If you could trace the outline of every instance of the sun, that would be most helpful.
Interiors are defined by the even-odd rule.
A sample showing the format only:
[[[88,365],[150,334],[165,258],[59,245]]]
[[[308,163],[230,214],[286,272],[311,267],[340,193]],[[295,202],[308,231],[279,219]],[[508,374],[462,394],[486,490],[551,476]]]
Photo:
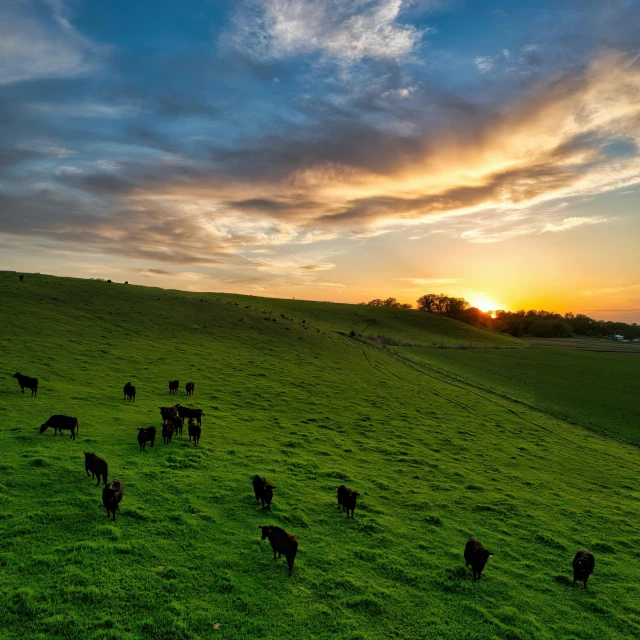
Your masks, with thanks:
[[[470,305],[479,309],[484,312],[490,311],[494,311],[500,309],[501,307],[491,296],[484,294],[477,294],[476,296],[469,300]]]

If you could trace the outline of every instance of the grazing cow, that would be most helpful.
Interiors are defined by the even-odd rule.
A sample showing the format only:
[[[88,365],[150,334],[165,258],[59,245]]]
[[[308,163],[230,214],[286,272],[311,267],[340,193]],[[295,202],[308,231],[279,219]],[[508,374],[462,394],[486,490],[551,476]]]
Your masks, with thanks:
[[[271,504],[273,497],[273,492],[276,487],[270,484],[265,478],[255,475],[253,479],[253,486],[256,499],[256,502],[261,502],[263,511],[265,508],[271,509]]]
[[[124,395],[124,399],[135,402],[136,390],[135,386],[132,385],[131,382],[127,382],[123,389]]]
[[[341,485],[338,489],[337,493],[338,499],[338,508],[342,507],[347,513],[347,517],[349,517],[349,511],[351,511],[351,515],[353,519],[357,500],[359,493],[351,491],[347,486]]]
[[[182,435],[183,431],[183,419],[178,416],[173,416],[168,421],[173,427],[174,433],[177,435]]]
[[[170,420],[173,417],[178,415],[176,405],[171,407],[159,407],[161,415],[163,420],[163,424]]]
[[[171,442],[174,431],[174,426],[170,422],[162,427],[162,433],[164,444],[168,444]]]
[[[181,418],[195,418],[199,426],[201,426],[201,420],[204,413],[202,409],[193,409],[182,406],[178,404],[176,406],[178,414]]]
[[[94,453],[84,452],[85,460],[85,469],[88,477],[91,471],[91,477],[97,477],[97,484],[98,486],[102,475],[104,485],[107,486],[108,466],[106,461],[98,456]]]
[[[178,380],[174,380],[169,382],[169,388],[170,394],[174,394],[178,392],[179,386],[179,382]]]
[[[201,436],[201,426],[193,423],[193,418],[189,418],[188,423],[188,430],[190,442],[193,437],[194,446],[195,445],[197,446]]]
[[[465,545],[464,555],[466,566],[471,565],[473,572],[473,582],[480,578],[483,570],[488,560],[488,558],[493,556],[493,553],[483,548],[482,544],[474,537],[470,537]]]
[[[22,393],[24,394],[24,388],[27,388],[31,390],[31,396],[37,396],[38,383],[38,379],[23,375],[19,373],[15,373],[12,377],[17,379],[19,384],[21,388]]]
[[[77,418],[58,414],[57,414],[50,417],[40,428],[40,433],[44,433],[49,428],[54,428],[54,435],[56,435],[58,430],[59,430],[62,436],[62,430],[70,430],[72,439],[76,439],[76,434],[78,430],[78,423]]]
[[[103,489],[102,496],[103,504],[107,511],[107,517],[110,517],[111,513],[113,514],[113,519],[115,522],[116,516],[116,511],[118,508],[123,496],[123,485],[118,479],[114,479],[110,484]]]
[[[280,558],[284,553],[289,569],[289,575],[291,575],[296,554],[297,554],[298,543],[296,538],[281,528],[276,526],[259,526],[262,533],[262,540],[269,538],[274,555],[274,561],[277,553]]]
[[[589,577],[593,571],[595,563],[594,555],[586,549],[583,549],[577,552],[573,560],[574,583],[579,580],[583,582],[585,590],[587,587],[587,582]]]
[[[156,434],[156,428],[153,426],[146,428],[138,428],[138,441],[141,449],[145,450],[147,442],[150,442],[153,448],[155,440]]]
[[[187,396],[189,396],[193,395],[195,387],[195,386],[194,382],[188,382],[186,385],[186,390]]]

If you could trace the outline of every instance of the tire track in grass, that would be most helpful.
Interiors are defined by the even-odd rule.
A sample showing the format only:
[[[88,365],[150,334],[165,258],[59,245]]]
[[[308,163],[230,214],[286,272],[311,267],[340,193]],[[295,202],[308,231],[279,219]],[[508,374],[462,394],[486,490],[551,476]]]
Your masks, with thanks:
[[[395,352],[388,352],[388,356],[425,375],[432,377],[444,383],[480,397],[509,412],[521,420],[538,428],[550,434],[559,439],[574,445],[614,459],[623,463],[640,467],[640,463],[626,459],[611,453],[591,447],[581,442],[577,442],[546,427],[524,417],[509,407],[499,402],[491,396],[502,397],[494,392],[469,382],[457,383],[452,381],[457,379],[444,372],[435,369],[427,365],[419,364]],[[529,407],[520,401],[508,399],[508,401],[523,404],[529,411],[536,412],[540,410]],[[455,400],[447,398],[449,401],[462,404]],[[472,390],[474,387],[484,393]],[[603,439],[610,439],[600,434]],[[631,447],[630,443],[623,443]],[[620,444],[617,440],[613,441]]]

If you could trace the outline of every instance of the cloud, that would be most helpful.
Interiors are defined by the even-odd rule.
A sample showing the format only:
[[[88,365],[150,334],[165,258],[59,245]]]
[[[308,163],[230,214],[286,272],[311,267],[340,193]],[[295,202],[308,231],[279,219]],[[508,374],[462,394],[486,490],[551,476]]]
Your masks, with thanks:
[[[401,24],[398,20],[403,4],[402,0],[248,0],[242,3],[235,17],[233,30],[228,33],[225,41],[255,58],[284,58],[309,54],[319,54],[325,58],[343,64],[353,64],[365,59],[399,61],[410,55],[416,48],[428,29],[419,29],[411,24]]]
[[[633,284],[624,286],[604,288],[584,291],[583,294],[588,296],[608,294],[614,293],[625,292],[634,292],[640,289],[640,284]]]
[[[99,57],[99,48],[77,32],[69,21],[65,4],[60,0],[49,0],[41,4],[28,0],[17,2],[0,2],[0,85],[42,78],[68,78],[86,74],[97,68]]]
[[[449,285],[456,285],[461,284],[462,280],[455,278],[399,278],[398,281],[406,281],[411,283],[412,285],[420,287],[442,286]]]
[[[336,265],[332,263],[320,263],[316,264],[312,264],[304,265],[297,268],[308,271],[312,271],[327,270],[334,269]]]
[[[132,105],[124,104],[110,104],[91,101],[76,103],[37,103],[31,105],[31,109],[40,112],[44,112],[46,115],[75,118],[97,118],[106,119],[131,117],[137,114],[139,110]]]
[[[606,222],[608,218],[600,217],[571,217],[565,219],[558,223],[549,223],[545,225],[541,232],[541,233],[548,232],[559,232],[568,230],[580,226],[587,225],[600,224]]]

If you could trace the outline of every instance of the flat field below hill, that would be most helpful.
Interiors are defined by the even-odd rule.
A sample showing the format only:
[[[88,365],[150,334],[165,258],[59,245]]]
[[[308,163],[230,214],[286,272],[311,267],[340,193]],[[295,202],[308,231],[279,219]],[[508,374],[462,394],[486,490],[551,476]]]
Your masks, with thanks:
[[[0,273],[3,301],[0,317],[0,638],[47,639],[364,638],[628,638],[640,635],[639,450],[410,361],[402,361],[370,342],[344,336],[359,319],[378,333],[416,344],[490,344],[514,349],[490,349],[515,372],[512,353],[529,353],[526,343],[416,312],[217,294],[198,294],[27,274],[22,284],[14,273]],[[176,403],[204,409],[202,444],[195,448],[186,435],[140,452],[136,428],[160,424],[159,406]],[[98,486],[84,474],[84,451],[94,451],[109,462],[109,476],[123,481],[124,496],[116,522],[107,519]],[[257,527],[276,524],[297,536],[300,547],[291,578],[284,559],[275,562]],[[495,554],[475,584],[461,554],[471,534]],[[572,584],[571,559],[584,546],[597,556],[588,591]],[[56,412],[78,417],[78,440],[38,432],[39,425]],[[264,513],[255,503],[250,479],[258,472],[277,486],[272,511]],[[336,489],[343,482],[361,493],[353,521],[337,510]],[[40,378],[38,397],[22,394],[12,375],[17,371]],[[138,389],[135,405],[123,400],[122,388],[129,379]],[[169,396],[168,380],[180,379],[180,395]],[[196,395],[187,399],[183,385],[193,379]],[[469,354],[452,349],[432,350],[441,354]],[[491,373],[486,384],[504,384]]]

